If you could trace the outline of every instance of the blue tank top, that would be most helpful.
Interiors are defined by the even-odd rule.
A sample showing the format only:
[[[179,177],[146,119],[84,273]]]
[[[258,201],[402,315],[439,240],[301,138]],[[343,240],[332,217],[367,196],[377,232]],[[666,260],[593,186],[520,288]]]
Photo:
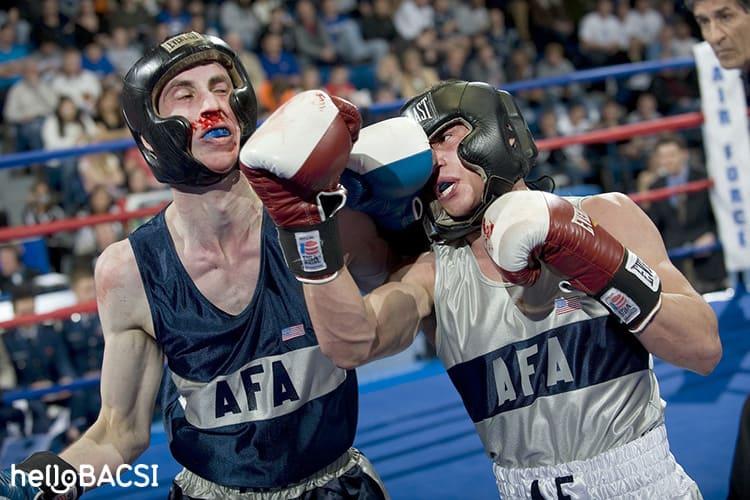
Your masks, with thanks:
[[[172,453],[177,461],[193,473],[220,485],[236,488],[276,488],[297,482],[330,464],[352,446],[357,422],[358,396],[355,371],[339,369],[320,351],[305,304],[301,285],[288,270],[279,245],[274,225],[264,212],[261,234],[260,268],[254,296],[245,310],[236,316],[222,311],[204,297],[189,276],[177,254],[162,211],[129,236],[148,300],[157,341],[167,358],[167,383],[163,397],[164,421]]]

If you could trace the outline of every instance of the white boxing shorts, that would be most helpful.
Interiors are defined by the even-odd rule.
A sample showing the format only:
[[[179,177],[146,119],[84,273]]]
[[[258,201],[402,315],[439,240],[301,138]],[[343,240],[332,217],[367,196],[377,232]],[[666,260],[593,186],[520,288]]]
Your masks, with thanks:
[[[626,499],[631,500],[673,499],[700,500],[702,496],[696,484],[675,460],[669,449],[665,426],[661,425],[636,440],[588,459],[550,466],[531,468],[504,468],[497,465],[493,467],[500,495],[503,500],[525,499],[538,500]]]

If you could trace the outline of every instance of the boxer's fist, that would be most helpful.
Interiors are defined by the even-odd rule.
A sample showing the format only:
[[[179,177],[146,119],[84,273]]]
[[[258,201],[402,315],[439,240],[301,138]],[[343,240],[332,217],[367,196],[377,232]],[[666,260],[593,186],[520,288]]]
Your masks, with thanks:
[[[0,471],[0,498],[12,500],[32,500],[43,499],[42,493],[39,489],[29,485],[27,476],[25,485],[21,485],[20,477],[12,478],[10,471]]]
[[[280,242],[288,265],[301,281],[317,282],[332,279],[343,264],[337,229],[333,217],[346,201],[346,190],[339,185],[339,178],[346,165],[353,143],[357,139],[361,121],[356,107],[344,100],[316,90],[298,94],[284,104],[266,120],[242,147],[239,157],[241,169],[278,227]]]
[[[351,103],[336,97],[332,97],[321,91],[313,90],[298,94],[284,104],[266,120],[241,148],[239,159],[242,170],[277,225],[283,227],[295,227],[319,223],[333,214],[322,212],[317,195],[326,191],[343,197],[344,192],[339,190],[339,178],[346,165],[353,143],[357,138],[361,121],[358,112]]]
[[[633,332],[637,332],[646,326],[661,305],[661,287],[658,275],[602,227],[592,222],[587,214],[562,198],[552,194],[536,191],[513,191],[502,196],[489,207],[484,216],[482,231],[487,251],[507,281],[528,287],[538,279],[541,261],[567,278],[570,285],[599,300]]]
[[[432,154],[428,139],[421,126],[413,120],[403,117],[398,117],[379,122],[362,129],[358,142],[354,145],[347,166],[341,177],[341,184],[348,190],[347,206],[370,215],[378,226],[384,229],[396,231],[407,227],[421,216],[421,206],[417,195],[429,179],[432,173]]]
[[[75,500],[83,494],[83,488],[78,485],[78,476],[75,468],[52,452],[47,451],[34,453],[11,470],[0,471],[0,499],[19,500]],[[53,481],[57,484],[50,484],[44,481]]]

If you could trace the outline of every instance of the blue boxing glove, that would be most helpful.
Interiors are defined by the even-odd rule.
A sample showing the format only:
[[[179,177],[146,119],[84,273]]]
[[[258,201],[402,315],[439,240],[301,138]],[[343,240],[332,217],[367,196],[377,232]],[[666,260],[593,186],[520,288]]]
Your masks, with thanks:
[[[358,141],[354,145],[346,168],[342,174],[340,182],[347,190],[347,207],[369,214],[380,228],[393,231],[404,229],[421,217],[421,202],[418,197],[420,190],[427,182],[432,174],[432,154],[428,139],[421,126],[410,118],[398,117],[379,122],[361,129]]]
[[[35,453],[19,464],[8,470],[0,471],[0,499],[19,500],[75,500],[83,494],[83,489],[80,485],[77,470],[54,453],[45,451]]]

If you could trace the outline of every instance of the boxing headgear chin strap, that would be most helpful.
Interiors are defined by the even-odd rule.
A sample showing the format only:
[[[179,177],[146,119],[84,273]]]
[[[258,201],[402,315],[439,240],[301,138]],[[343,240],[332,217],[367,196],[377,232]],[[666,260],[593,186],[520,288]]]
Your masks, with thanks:
[[[433,191],[435,183],[428,183],[422,194],[428,220],[424,221],[431,240],[448,242],[459,239],[479,228],[485,209],[498,197],[512,189],[513,185],[528,174],[537,156],[537,148],[526,123],[516,103],[509,93],[480,82],[448,81],[439,84],[408,101],[401,109],[402,114],[417,120],[430,138],[456,123],[464,123],[470,130],[458,146],[458,156],[464,166],[478,173],[484,181],[484,191],[482,200],[472,213],[460,218],[454,218],[447,213],[436,199]]]
[[[122,98],[123,113],[127,124],[141,152],[158,180],[169,185],[202,186],[214,184],[233,172],[217,173],[209,169],[192,155],[190,146],[192,138],[191,124],[186,118],[178,116],[161,117],[156,110],[159,94],[169,80],[181,72],[192,67],[213,62],[221,64],[228,72],[234,86],[229,103],[240,124],[240,144],[244,143],[255,130],[257,119],[257,106],[255,94],[247,73],[234,52],[223,40],[213,36],[190,32],[174,36],[148,51],[128,72],[124,79]]]

